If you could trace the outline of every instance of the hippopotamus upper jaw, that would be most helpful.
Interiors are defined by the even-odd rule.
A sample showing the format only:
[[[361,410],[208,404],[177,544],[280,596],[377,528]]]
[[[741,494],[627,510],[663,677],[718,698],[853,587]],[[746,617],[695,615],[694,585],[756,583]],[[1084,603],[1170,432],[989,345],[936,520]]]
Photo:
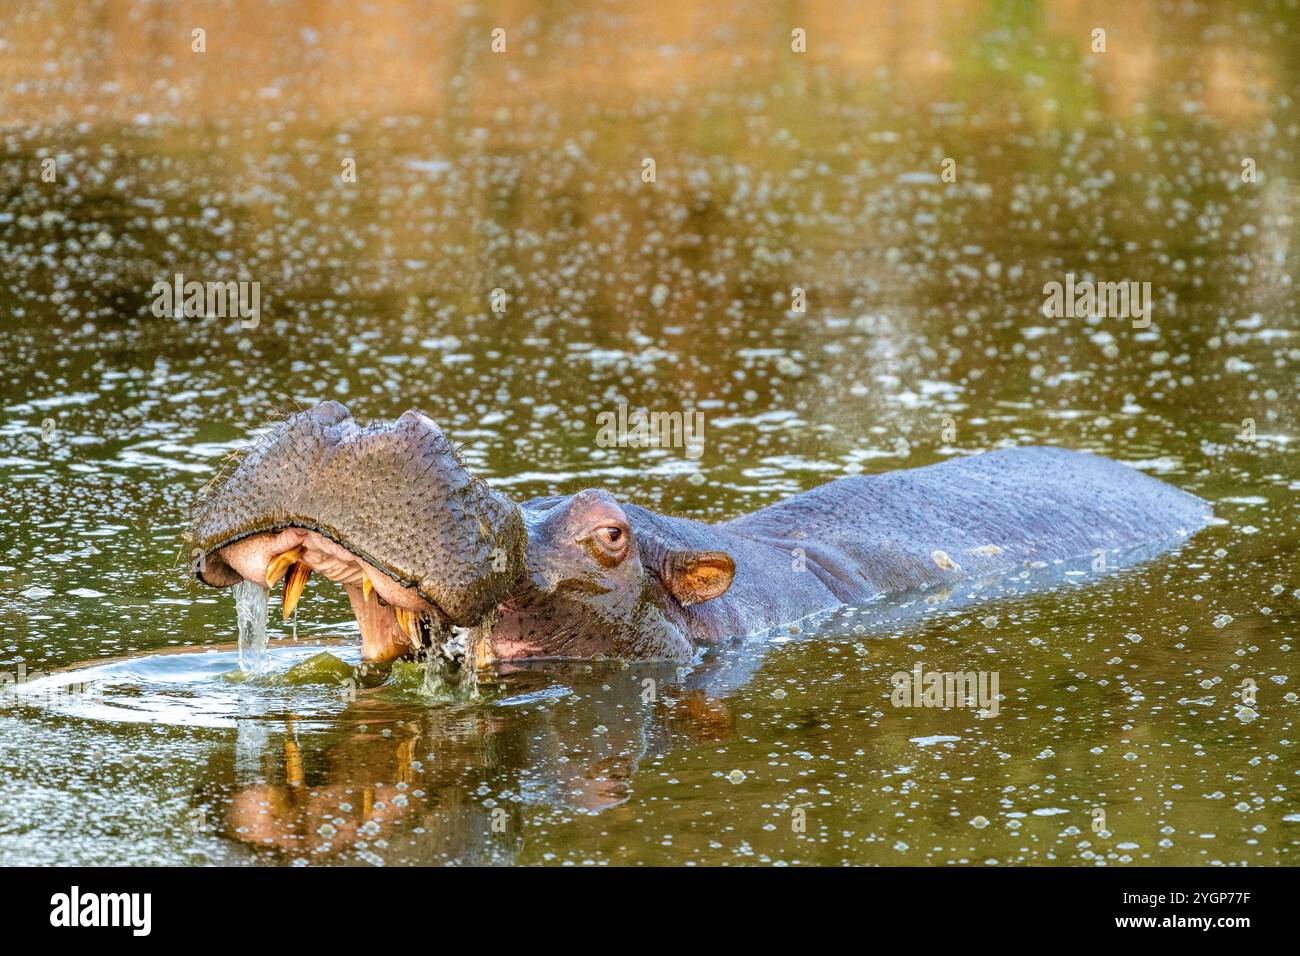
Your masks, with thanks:
[[[412,410],[390,424],[359,425],[340,403],[327,402],[282,421],[241,459],[233,474],[210,485],[195,503],[189,536],[195,573],[202,582],[221,588],[245,579],[267,588],[285,580],[285,616],[293,611],[309,574],[316,572],[345,586],[362,630],[364,657],[385,658],[403,653],[448,625],[475,626],[491,614],[522,570],[525,542],[523,522],[517,506],[472,476],[434,422]]]

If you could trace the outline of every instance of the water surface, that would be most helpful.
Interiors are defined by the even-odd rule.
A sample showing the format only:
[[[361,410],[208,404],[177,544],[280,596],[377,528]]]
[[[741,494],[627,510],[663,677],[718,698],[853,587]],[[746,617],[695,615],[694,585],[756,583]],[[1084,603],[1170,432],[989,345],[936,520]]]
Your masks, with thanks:
[[[526,4],[497,15],[488,6],[284,3],[259,11],[134,2],[20,4],[0,33],[0,595],[0,668],[17,678],[96,661],[86,695],[0,696],[0,863],[1123,864],[1294,863],[1300,838],[1295,641],[1300,620],[1296,248],[1300,10],[1293,4],[824,4],[774,11],[763,4]],[[331,397],[368,419],[419,407],[457,439],[474,469],[517,498],[600,486],[655,509],[723,520],[844,474],[912,467],[1005,444],[1050,443],[1102,452],[1210,499],[1223,522],[1149,563],[1100,575],[1088,567],[1042,591],[1009,580],[970,595],[910,595],[908,609],[859,608],[685,668],[605,662],[491,675],[477,697],[424,698],[411,686],[233,684],[234,601],[188,579],[180,537],[190,499],[228,454],[280,413]],[[295,632],[272,614],[271,674],[324,650],[355,662],[356,634],[342,590],[312,581]],[[596,446],[596,415],[622,404],[705,413],[705,453]],[[261,322],[154,317],[150,288],[178,272],[201,281],[260,281]],[[1152,322],[1043,316],[1043,286],[1067,276],[1152,283]],[[999,672],[1000,712],[891,707],[891,674],[924,668]],[[808,53],[790,52],[794,26],[808,30]],[[508,30],[507,53],[489,52],[496,25]],[[191,29],[203,24],[208,52],[191,53]],[[1107,52],[1090,52],[1095,27],[1107,28]]]

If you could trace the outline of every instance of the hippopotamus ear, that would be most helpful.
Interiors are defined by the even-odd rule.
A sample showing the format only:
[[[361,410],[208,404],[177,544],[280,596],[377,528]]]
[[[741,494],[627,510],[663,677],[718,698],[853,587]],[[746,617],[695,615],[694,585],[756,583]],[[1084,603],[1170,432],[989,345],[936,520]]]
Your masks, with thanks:
[[[717,597],[729,588],[734,578],[736,564],[729,554],[719,551],[671,550],[665,555],[660,576],[670,593],[684,606],[694,605]]]

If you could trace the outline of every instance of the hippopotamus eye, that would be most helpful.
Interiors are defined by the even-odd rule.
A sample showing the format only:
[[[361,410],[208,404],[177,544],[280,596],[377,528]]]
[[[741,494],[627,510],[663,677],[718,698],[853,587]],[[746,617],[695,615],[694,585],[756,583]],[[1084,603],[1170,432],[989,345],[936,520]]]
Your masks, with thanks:
[[[598,526],[578,540],[596,560],[608,567],[612,567],[622,561],[628,552],[628,544],[630,540],[630,532],[625,526],[611,524]]]

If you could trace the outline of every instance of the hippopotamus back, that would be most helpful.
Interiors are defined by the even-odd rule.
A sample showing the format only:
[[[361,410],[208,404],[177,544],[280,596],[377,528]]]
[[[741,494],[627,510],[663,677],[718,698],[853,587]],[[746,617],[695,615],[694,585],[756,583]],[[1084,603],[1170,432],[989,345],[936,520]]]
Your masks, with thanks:
[[[950,459],[927,467],[839,479],[719,526],[739,536],[793,551],[838,599],[851,604],[885,593],[973,576],[1003,572],[1034,562],[1052,562],[1129,548],[1186,535],[1204,526],[1213,515],[1207,502],[1127,466],[1099,456],[1052,447],[1018,447]]]

